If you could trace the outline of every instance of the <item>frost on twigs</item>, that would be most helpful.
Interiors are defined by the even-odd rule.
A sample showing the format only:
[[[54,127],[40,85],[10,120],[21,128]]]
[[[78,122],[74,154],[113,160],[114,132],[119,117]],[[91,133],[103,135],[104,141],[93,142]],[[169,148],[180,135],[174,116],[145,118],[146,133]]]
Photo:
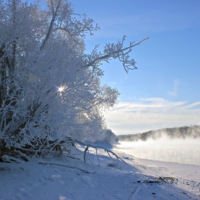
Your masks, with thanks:
[[[99,45],[96,46],[90,55],[87,56],[87,65],[83,66],[86,67],[92,67],[94,71],[95,70],[98,70],[98,75],[102,77],[103,73],[98,67],[102,62],[103,61],[109,62],[109,60],[114,59],[119,59],[123,66],[125,71],[128,73],[129,70],[133,70],[138,68],[135,65],[136,63],[134,59],[130,58],[130,53],[135,46],[139,45],[144,41],[149,39],[150,38],[146,38],[137,43],[131,41],[128,47],[124,47],[124,43],[126,39],[126,36],[123,36],[122,40],[117,42],[116,44],[114,43],[110,44],[110,43],[105,45],[103,53],[99,52],[97,52]]]
[[[30,141],[29,145],[27,144],[21,147],[12,146],[1,148],[0,155],[0,161],[7,162],[18,162],[21,160],[25,161],[29,161],[29,158],[34,157],[41,157],[53,155],[54,156],[62,155],[63,152],[70,153],[70,149],[73,144],[74,146],[73,140],[70,138],[66,137],[65,140],[59,141],[57,140],[53,141],[37,139],[37,144],[32,142],[32,144]]]
[[[84,52],[85,48],[84,41],[85,37],[94,33],[100,27],[93,20],[89,18],[84,14],[79,14],[75,13],[72,5],[68,0],[50,0],[42,2],[42,7],[40,1],[33,1],[30,3],[19,0],[13,0],[11,1],[0,1],[0,115],[0,161],[5,161],[6,156],[13,157],[27,161],[31,157],[50,155],[60,155],[63,150],[70,150],[71,141],[65,138],[75,138],[81,141],[103,141],[106,137],[106,126],[102,111],[111,107],[116,103],[119,92],[109,86],[101,85],[101,76],[103,76],[103,72],[100,66],[103,61],[109,62],[110,59],[119,59],[127,73],[131,69],[136,69],[135,62],[129,55],[133,47],[137,46],[146,39],[143,40],[138,43],[130,43],[126,48],[124,44],[125,38],[115,44],[106,44],[104,48],[103,52],[98,52],[98,45],[89,55]]]

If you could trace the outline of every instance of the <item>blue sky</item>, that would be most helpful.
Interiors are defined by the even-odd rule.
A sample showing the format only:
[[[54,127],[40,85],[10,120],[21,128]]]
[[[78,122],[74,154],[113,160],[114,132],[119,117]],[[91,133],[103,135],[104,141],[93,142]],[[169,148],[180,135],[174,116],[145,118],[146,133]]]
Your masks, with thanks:
[[[153,129],[187,125],[200,124],[200,25],[200,0],[150,0],[72,0],[76,13],[84,13],[89,17],[94,19],[99,25],[101,29],[95,33],[92,37],[87,37],[86,42],[87,51],[91,51],[96,44],[100,44],[100,49],[105,43],[112,42],[116,42],[121,39],[123,35],[127,35],[127,44],[131,41],[137,42],[149,36],[151,38],[133,49],[131,55],[137,63],[138,70],[130,71],[127,75],[118,60],[111,61],[109,64],[103,63],[102,67],[105,73],[102,82],[118,89],[121,94],[117,105],[105,113],[107,124],[116,134],[128,134],[141,132]]]

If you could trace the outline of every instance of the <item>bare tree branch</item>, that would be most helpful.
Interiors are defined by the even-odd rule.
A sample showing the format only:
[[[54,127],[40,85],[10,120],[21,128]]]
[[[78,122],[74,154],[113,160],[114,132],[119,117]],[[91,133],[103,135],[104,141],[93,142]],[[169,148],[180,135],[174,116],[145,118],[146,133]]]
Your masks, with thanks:
[[[108,61],[109,59],[114,58],[119,58],[119,59],[122,63],[126,72],[130,71],[128,70],[133,70],[138,68],[135,66],[135,62],[133,59],[131,60],[130,61],[128,56],[127,58],[128,52],[129,54],[133,47],[140,45],[143,42],[149,39],[149,37],[145,38],[137,43],[129,43],[131,44],[127,47],[125,48],[121,48],[123,47],[123,43],[125,40],[125,36],[124,36],[121,43],[119,43],[117,44],[121,47],[116,50],[115,49],[117,46],[113,44],[112,45],[113,48],[110,48],[108,52],[109,53],[105,55],[101,55],[101,53],[97,54],[97,48],[98,46],[95,47],[92,53],[96,55],[96,58],[95,58],[87,64],[83,66],[78,70],[77,71],[81,70],[82,68],[91,67],[96,68],[96,66],[103,61],[109,62]],[[110,46],[108,45],[105,47],[107,48]],[[129,67],[130,66],[132,67]]]
[[[84,151],[84,161],[86,164],[86,157],[87,151],[88,151],[90,147],[96,149],[96,150],[98,149],[102,149],[108,153],[108,155],[111,154],[116,157],[116,159],[120,160],[125,163],[126,163],[125,161],[112,151],[105,148],[101,146],[97,145],[88,144],[77,140],[75,138],[74,142],[81,145],[86,146],[85,150]]]

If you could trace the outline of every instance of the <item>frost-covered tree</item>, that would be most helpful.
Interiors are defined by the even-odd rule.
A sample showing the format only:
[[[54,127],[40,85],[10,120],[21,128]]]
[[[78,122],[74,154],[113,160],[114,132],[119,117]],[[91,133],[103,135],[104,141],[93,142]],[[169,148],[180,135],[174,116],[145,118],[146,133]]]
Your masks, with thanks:
[[[103,72],[100,66],[103,61],[107,62],[111,59],[120,59],[126,72],[133,69],[136,69],[134,60],[129,58],[129,54],[132,48],[140,43],[130,43],[129,47],[124,47],[125,36],[120,41],[115,44],[106,44],[103,52],[98,52],[98,46],[89,54],[84,53],[85,48],[84,43],[84,38],[100,28],[93,21],[85,15],[74,13],[72,4],[66,0],[57,0],[37,1],[30,3],[19,0],[0,0],[0,113],[0,156],[7,154],[26,159],[27,155],[33,154],[38,155],[53,151],[61,141],[66,141],[67,136],[78,139],[91,141],[100,138],[106,127],[101,111],[114,105],[119,94],[117,90],[113,89],[108,86],[102,86],[100,80],[103,75]]]

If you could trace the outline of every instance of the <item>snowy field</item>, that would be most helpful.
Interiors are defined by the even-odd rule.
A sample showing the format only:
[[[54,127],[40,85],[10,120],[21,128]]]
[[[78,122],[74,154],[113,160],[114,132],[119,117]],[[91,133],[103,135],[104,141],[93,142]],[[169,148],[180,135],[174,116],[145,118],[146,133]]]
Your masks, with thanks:
[[[21,163],[0,163],[0,200],[105,200],[152,200],[186,200],[191,199],[196,200],[200,199],[200,166],[147,160],[134,157],[116,150],[115,151],[126,163],[110,157],[102,151],[98,151],[98,156],[92,153],[87,155],[87,163],[83,162],[83,154],[74,149],[72,152],[73,159],[66,154],[59,158],[49,158]]]

